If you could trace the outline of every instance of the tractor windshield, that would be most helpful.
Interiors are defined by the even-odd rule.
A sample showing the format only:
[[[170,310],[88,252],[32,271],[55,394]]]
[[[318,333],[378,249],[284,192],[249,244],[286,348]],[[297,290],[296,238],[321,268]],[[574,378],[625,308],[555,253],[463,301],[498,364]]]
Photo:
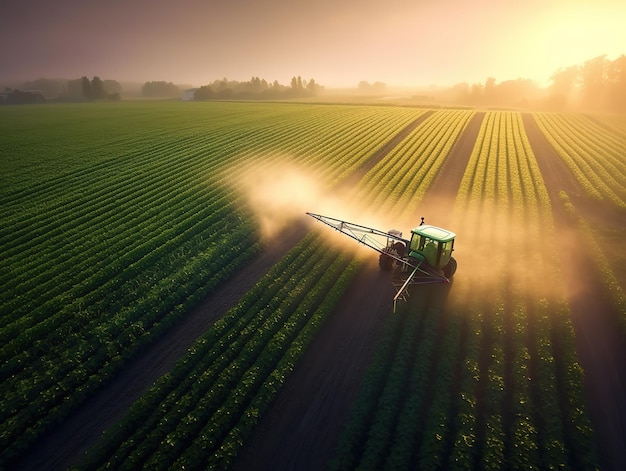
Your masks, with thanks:
[[[420,226],[417,228],[413,229],[410,244],[410,255],[416,258],[423,257],[434,269],[439,269],[448,264],[453,250],[455,234],[446,230],[432,226]]]

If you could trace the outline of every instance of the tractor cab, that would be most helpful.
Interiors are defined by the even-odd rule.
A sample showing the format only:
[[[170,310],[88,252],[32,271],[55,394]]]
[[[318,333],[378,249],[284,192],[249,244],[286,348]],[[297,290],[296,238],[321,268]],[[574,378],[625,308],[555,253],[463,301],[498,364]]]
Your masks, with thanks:
[[[454,241],[456,234],[447,230],[435,226],[423,224],[411,230],[411,238],[409,246],[409,256],[419,260],[425,260],[430,266],[436,270],[441,270],[449,264],[454,247]]]

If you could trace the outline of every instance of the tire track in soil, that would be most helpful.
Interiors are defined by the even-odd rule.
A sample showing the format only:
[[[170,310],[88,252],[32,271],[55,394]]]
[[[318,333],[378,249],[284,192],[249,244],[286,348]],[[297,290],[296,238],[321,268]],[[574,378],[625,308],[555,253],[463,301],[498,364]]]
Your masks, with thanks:
[[[261,419],[250,440],[235,464],[235,470],[294,470],[301,471],[325,469],[359,390],[363,376],[373,354],[385,316],[391,313],[394,290],[388,273],[380,273],[377,264],[377,258],[373,256],[372,263],[361,270],[340,302],[294,369],[275,401]],[[424,205],[437,203],[443,211],[443,202],[449,205],[449,214],[476,140],[485,113],[476,113],[458,139],[423,201]]]
[[[523,112],[524,127],[537,161],[550,197],[557,234],[566,234],[561,245],[564,255],[561,260],[575,335],[576,347],[585,375],[585,391],[589,407],[589,414],[594,428],[601,465],[607,470],[626,470],[626,392],[626,345],[615,320],[618,314],[605,298],[604,290],[590,256],[584,253],[584,246],[573,223],[569,220],[560,201],[559,193],[562,189],[567,192],[575,206],[586,219],[595,221],[602,220],[607,226],[615,223],[614,212],[590,201],[563,161],[541,132],[532,115]]]
[[[275,264],[305,236],[309,228],[304,221],[282,232],[274,242],[266,247],[262,254],[224,283],[218,290],[182,319],[179,323],[136,356],[110,381],[84,403],[63,422],[47,432],[20,457],[16,460],[15,469],[40,471],[66,469],[79,461],[87,450],[96,444],[103,432],[126,414],[131,406],[158,378],[172,369],[178,359],[182,357],[193,343],[234,305]],[[374,153],[370,159],[342,184],[341,188],[347,191],[417,127],[434,112],[428,111],[410,123],[397,133],[384,145]],[[365,281],[360,284],[377,286],[381,285],[380,281]]]

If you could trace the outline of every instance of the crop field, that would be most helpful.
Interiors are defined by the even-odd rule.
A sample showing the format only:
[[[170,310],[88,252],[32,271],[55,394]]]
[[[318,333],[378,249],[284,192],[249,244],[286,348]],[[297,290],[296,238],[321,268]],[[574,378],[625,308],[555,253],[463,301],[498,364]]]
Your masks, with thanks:
[[[626,414],[626,299],[624,292],[626,253],[626,120],[618,116],[439,109],[346,104],[125,102],[0,107],[0,455],[0,469],[421,469],[620,469],[625,466]],[[386,230],[394,227],[406,233],[421,220],[455,231],[458,270],[451,284],[415,287],[394,314],[392,280],[377,271],[377,254],[307,219],[307,210]]]

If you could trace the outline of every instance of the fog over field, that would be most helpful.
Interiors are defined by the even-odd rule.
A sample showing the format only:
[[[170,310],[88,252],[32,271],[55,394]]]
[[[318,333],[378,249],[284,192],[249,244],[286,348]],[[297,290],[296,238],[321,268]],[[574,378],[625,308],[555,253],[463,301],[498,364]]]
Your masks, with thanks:
[[[499,81],[525,78],[545,87],[555,71],[605,54],[611,61],[624,53],[626,41],[626,3],[621,0],[560,0],[548,1],[456,0],[428,1],[402,0],[374,1],[352,0],[319,0],[307,3],[278,0],[260,2],[211,0],[207,1],[113,0],[107,2],[4,0],[0,17],[0,41],[3,45],[0,85],[12,80],[32,80],[43,77],[52,78],[102,77],[123,81],[163,80],[199,86],[218,79],[247,80],[253,76],[288,84],[295,74],[329,87],[355,87],[360,81],[381,82],[394,86],[451,86],[459,82],[482,83],[490,76]]]

